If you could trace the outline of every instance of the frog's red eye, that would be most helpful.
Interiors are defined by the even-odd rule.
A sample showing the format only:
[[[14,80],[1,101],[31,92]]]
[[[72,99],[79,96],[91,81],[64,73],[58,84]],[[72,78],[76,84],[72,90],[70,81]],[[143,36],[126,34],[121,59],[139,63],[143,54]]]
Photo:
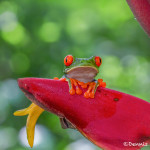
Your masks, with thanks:
[[[98,67],[102,64],[102,60],[99,56],[95,56],[95,62]]]
[[[72,64],[73,60],[73,56],[71,55],[67,55],[64,59],[64,63],[66,66],[70,66]]]

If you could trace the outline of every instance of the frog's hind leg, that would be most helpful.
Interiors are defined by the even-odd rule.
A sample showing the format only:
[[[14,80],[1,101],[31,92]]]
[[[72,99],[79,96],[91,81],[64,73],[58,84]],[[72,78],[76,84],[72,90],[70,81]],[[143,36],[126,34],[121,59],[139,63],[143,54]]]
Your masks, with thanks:
[[[35,127],[37,120],[41,114],[41,113],[45,110],[33,103],[29,106],[29,107],[21,110],[19,110],[15,112],[14,113],[15,116],[21,116],[28,115],[26,125],[26,129],[28,142],[31,147],[33,147],[34,139],[34,133]]]

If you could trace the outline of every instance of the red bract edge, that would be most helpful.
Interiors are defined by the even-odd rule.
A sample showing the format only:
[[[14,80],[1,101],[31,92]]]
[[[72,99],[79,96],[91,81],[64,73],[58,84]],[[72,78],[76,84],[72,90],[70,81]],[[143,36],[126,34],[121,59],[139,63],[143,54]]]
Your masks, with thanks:
[[[150,36],[150,0],[127,0],[127,2],[129,5],[135,17],[139,22],[147,34]]]

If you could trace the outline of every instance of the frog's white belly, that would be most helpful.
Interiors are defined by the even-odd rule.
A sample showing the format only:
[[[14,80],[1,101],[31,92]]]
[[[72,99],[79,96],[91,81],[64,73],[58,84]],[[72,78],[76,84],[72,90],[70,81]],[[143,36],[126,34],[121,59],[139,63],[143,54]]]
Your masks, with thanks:
[[[68,71],[66,76],[69,78],[75,79],[85,83],[90,82],[92,82],[93,81],[95,76],[97,75],[98,71],[97,69],[93,67],[88,66],[84,67],[86,66],[82,67],[72,68],[72,69]]]

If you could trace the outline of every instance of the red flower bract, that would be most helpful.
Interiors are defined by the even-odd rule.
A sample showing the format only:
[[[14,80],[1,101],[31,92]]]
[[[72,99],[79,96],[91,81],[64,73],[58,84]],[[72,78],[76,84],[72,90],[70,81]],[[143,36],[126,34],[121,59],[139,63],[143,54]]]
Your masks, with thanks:
[[[54,80],[50,79],[36,78],[23,78],[18,80],[18,84],[21,89],[30,100],[46,110],[55,114],[61,117],[65,117],[87,138],[98,146],[106,150],[134,150],[138,149],[143,146],[139,143],[149,143],[150,139],[150,103],[136,97],[120,92],[102,87],[98,87],[95,94],[95,98],[91,99],[91,98],[86,99],[83,95],[70,95],[69,90],[68,83],[65,81]],[[129,142],[134,143],[134,146],[129,144],[124,145],[124,142]],[[140,145],[135,146],[135,143]]]
[[[136,18],[147,33],[150,37],[150,0],[127,0],[128,3],[132,11]]]

